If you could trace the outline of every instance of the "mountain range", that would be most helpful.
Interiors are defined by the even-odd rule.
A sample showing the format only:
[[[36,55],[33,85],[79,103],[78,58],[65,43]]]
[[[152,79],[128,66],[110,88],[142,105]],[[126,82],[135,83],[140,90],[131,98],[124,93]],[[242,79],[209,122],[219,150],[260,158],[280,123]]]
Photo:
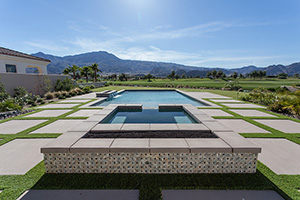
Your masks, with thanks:
[[[150,73],[158,77],[162,77],[166,76],[172,72],[170,71],[175,71],[179,75],[185,74],[187,76],[198,76],[202,77],[206,76],[207,72],[214,70],[222,70],[226,75],[230,75],[234,72],[240,73],[244,75],[256,70],[262,70],[266,71],[267,75],[277,75],[281,73],[285,73],[291,76],[296,73],[300,74],[300,62],[289,64],[291,65],[272,65],[265,67],[248,66],[239,68],[230,69],[216,68],[202,67],[188,66],[174,63],[158,62],[147,61],[131,60],[127,60],[121,59],[114,55],[105,51],[99,51],[97,52],[92,52],[75,55],[66,56],[62,57],[46,54],[39,52],[31,55],[51,60],[51,63],[47,66],[49,74],[61,74],[66,67],[74,64],[81,67],[84,66],[88,66],[94,63],[98,63],[99,67],[104,74],[118,74],[123,73],[132,75],[139,74],[146,74]]]

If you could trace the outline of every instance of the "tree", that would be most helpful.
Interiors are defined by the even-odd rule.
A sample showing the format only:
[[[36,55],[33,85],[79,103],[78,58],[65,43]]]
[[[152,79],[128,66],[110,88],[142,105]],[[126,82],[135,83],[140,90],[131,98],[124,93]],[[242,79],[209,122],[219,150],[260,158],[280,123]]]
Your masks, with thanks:
[[[119,80],[121,81],[125,81],[123,80],[127,81],[127,76],[123,73],[119,75]]]
[[[245,78],[243,74],[241,73],[240,72],[239,77],[240,79],[244,79]]]
[[[153,76],[149,73],[150,74],[146,75],[146,77],[148,80],[148,82],[151,82],[151,78],[153,78]]]
[[[175,76],[175,71],[172,71],[171,74],[170,74],[166,77],[172,80],[174,80]]]
[[[177,80],[181,77],[177,74],[175,76],[176,81]]]
[[[210,78],[211,76],[211,72],[207,72],[206,77],[206,78]]]
[[[102,71],[97,67],[99,67],[97,63],[92,64],[90,67],[93,71],[94,73],[94,81],[97,82],[97,72],[101,72],[102,74]]]
[[[222,78],[223,78],[224,74],[225,75],[223,71],[221,70],[220,69],[217,73],[216,77],[217,79]]]
[[[185,74],[182,74],[181,78],[184,79],[186,78]]]
[[[74,65],[70,66],[68,66],[68,67],[64,69],[63,74],[68,74],[72,73],[73,79],[76,80],[76,73],[78,72],[79,68],[78,66]]]
[[[214,69],[211,73],[211,74],[213,78],[214,79],[215,79],[217,75],[217,71],[215,70]]]
[[[278,73],[278,78],[281,79],[286,79],[288,76],[288,74],[284,73],[280,73],[279,75]]]
[[[86,82],[88,83],[88,76],[91,70],[91,68],[87,66],[82,66],[84,67],[80,68],[80,74],[86,78]]]
[[[264,77],[266,77],[266,71],[262,71],[261,69],[258,73],[258,77],[261,79]]]
[[[238,73],[236,72],[234,72],[231,76],[235,79],[238,77]]]

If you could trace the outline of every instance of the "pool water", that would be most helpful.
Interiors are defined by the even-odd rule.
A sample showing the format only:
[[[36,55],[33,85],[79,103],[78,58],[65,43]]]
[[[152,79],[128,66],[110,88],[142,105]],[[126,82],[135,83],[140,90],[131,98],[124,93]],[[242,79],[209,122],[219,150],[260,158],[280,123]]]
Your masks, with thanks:
[[[143,109],[141,110],[121,110],[116,112],[107,118],[103,121],[101,123],[117,124],[122,123],[182,123],[184,124],[197,123],[192,117],[188,115],[189,114],[182,110],[169,110],[147,109]]]
[[[125,91],[112,98],[106,100],[106,101],[95,104],[94,106],[106,106],[110,104],[143,104],[143,107],[158,107],[158,104],[191,104],[195,106],[206,106],[205,104],[191,98],[180,93],[176,91],[159,91],[155,90],[157,91]]]

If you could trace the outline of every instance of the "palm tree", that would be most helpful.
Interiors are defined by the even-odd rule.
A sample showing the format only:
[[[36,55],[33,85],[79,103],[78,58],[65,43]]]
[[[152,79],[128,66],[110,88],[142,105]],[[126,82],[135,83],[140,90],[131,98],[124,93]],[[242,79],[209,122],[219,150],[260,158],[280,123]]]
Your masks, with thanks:
[[[64,69],[63,74],[68,74],[72,73],[74,81],[76,78],[76,73],[78,72],[79,68],[78,66],[74,65],[70,66],[68,66],[68,67]]]
[[[94,77],[96,83],[97,81],[97,72],[101,72],[102,74],[102,71],[97,67],[99,67],[97,63],[92,64],[90,67],[94,72]]]
[[[86,81],[88,84],[88,77],[89,73],[91,70],[91,68],[87,66],[82,66],[84,67],[80,68],[80,74],[85,77],[86,77]]]

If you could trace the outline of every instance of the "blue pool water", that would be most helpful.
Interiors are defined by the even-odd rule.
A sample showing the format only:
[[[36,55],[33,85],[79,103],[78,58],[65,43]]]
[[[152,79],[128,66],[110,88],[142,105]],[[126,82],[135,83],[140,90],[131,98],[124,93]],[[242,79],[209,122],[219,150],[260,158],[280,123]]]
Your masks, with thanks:
[[[158,104],[191,104],[195,106],[206,106],[206,105],[198,101],[192,99],[175,91],[159,91],[155,90],[157,91],[127,91],[123,92],[112,98],[103,102],[93,105],[96,106],[106,106],[110,104],[143,104],[143,107],[158,107]]]
[[[185,111],[181,110],[168,110],[148,109],[145,109],[141,110],[124,110],[118,111],[113,114],[107,118],[103,121],[100,123],[108,123],[112,124],[119,123],[185,123],[183,124],[190,123],[197,123],[192,117],[188,115]]]

